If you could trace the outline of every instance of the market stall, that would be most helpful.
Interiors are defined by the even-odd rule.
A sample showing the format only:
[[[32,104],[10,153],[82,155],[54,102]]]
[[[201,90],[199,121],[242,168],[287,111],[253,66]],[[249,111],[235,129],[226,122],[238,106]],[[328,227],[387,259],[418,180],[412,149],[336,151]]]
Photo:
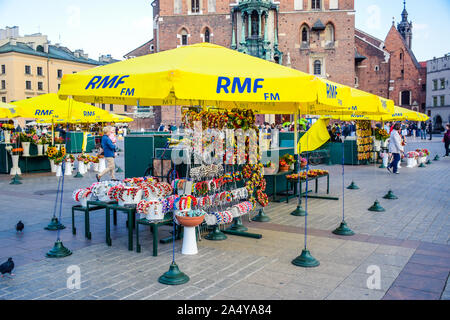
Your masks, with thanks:
[[[215,241],[224,238],[217,224],[234,223],[224,231],[231,234],[252,236],[244,231],[239,231],[239,215],[248,213],[255,208],[255,203],[267,204],[267,197],[264,192],[267,183],[263,182],[263,166],[258,157],[257,148],[237,149],[236,158],[245,160],[235,164],[225,161],[222,167],[210,167],[201,160],[205,153],[196,153],[203,141],[197,136],[209,118],[216,119],[206,129],[219,127],[229,113],[241,114],[232,125],[243,126],[249,113],[292,113],[296,123],[299,114],[326,114],[337,110],[344,115],[354,113],[353,103],[363,110],[381,109],[383,113],[389,106],[386,101],[368,93],[354,92],[350,88],[263,60],[215,45],[204,43],[179,48],[124,61],[77,73],[64,75],[59,93],[62,98],[70,96],[79,101],[91,102],[101,97],[103,103],[111,103],[151,105],[175,105],[188,107],[191,118],[200,118],[200,130],[194,130],[191,141],[194,145],[194,152],[183,154],[190,159],[194,157],[194,165],[186,170],[186,176],[173,177],[175,193],[179,188],[186,192],[186,185],[198,184],[198,188],[188,189],[203,192],[214,192],[214,201],[211,205],[204,194],[201,200],[214,207],[213,214],[200,212],[208,223],[215,226],[208,238]],[[174,253],[170,269],[158,280],[164,284],[183,284],[190,279],[178,270]],[[187,218],[197,218],[195,207],[198,203],[188,196],[183,196],[183,201],[179,200],[178,207],[174,207],[174,215]],[[249,143],[258,140],[258,130],[248,135],[225,135],[225,141],[231,137],[245,146],[248,138],[249,146],[261,147],[265,143]],[[306,246],[292,263],[302,266],[312,260]],[[116,86],[100,87],[95,84],[105,78],[117,80]],[[298,142],[297,126],[295,126],[294,147]],[[212,144],[219,147],[220,132]],[[235,152],[227,150],[225,154],[232,158]],[[242,165],[241,177],[236,167]],[[254,161],[245,162],[247,156]],[[234,197],[241,202],[234,204]],[[238,185],[245,182],[245,188]],[[296,161],[301,162],[297,155]]]

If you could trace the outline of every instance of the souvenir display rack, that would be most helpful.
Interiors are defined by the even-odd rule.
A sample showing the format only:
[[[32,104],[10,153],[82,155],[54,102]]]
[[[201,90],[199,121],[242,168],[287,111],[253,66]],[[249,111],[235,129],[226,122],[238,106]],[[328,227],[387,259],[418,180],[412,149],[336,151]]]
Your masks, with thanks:
[[[365,164],[369,163],[373,158],[373,139],[372,135],[371,122],[368,120],[356,120],[356,132],[357,140],[356,140],[358,155],[358,162]]]
[[[259,132],[255,124],[255,117],[251,110],[234,109],[230,111],[213,108],[206,110],[195,108],[187,108],[182,111],[184,128],[193,129],[196,124],[200,130],[220,130],[223,140],[211,138],[211,141],[202,140],[202,155],[211,152],[220,158],[223,152],[224,166],[202,165],[188,168],[189,176],[193,185],[192,189],[194,194],[199,197],[199,202],[205,205],[205,225],[213,228],[205,238],[209,240],[222,240],[226,239],[225,233],[242,236],[257,238],[261,238],[260,234],[247,233],[247,228],[242,225],[241,216],[253,213],[257,207],[264,208],[268,203],[268,198],[265,192],[266,186],[259,154]],[[226,144],[226,139],[231,139],[228,134],[225,140],[225,133],[226,129],[234,129],[236,134],[231,136],[232,141]],[[246,144],[244,150],[238,150],[238,142]],[[231,226],[222,232],[219,227],[231,223]],[[243,133],[249,129],[253,129],[248,136]],[[198,141],[194,133],[199,131],[194,130],[193,141]],[[230,150],[224,148],[230,145],[235,146]],[[193,144],[189,147],[194,148]]]

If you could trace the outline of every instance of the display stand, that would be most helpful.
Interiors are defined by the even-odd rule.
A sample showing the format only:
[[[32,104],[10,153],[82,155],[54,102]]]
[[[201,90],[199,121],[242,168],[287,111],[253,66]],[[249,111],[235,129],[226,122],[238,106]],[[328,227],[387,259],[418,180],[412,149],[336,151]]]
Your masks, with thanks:
[[[196,227],[184,227],[184,231],[182,249],[181,253],[187,255],[194,255],[198,253],[197,245],[196,232]]]

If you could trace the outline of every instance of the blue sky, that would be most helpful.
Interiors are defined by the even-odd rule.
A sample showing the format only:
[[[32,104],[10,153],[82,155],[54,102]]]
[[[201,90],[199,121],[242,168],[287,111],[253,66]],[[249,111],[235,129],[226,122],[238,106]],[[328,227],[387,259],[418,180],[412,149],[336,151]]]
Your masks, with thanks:
[[[101,0],[0,0],[0,28],[16,25],[20,27],[20,35],[40,32],[47,35],[53,44],[59,42],[73,50],[81,48],[92,58],[97,59],[100,54],[111,53],[115,59],[122,59],[123,55],[152,38],[152,9],[149,0],[133,0],[129,1]],[[421,61],[438,57],[450,52],[450,43],[449,38],[445,31],[450,31],[450,0],[407,0],[408,19],[413,21],[413,50],[418,60]],[[355,0],[356,18],[356,27],[383,40],[392,24],[392,16],[396,22],[400,22],[403,6],[403,0]]]

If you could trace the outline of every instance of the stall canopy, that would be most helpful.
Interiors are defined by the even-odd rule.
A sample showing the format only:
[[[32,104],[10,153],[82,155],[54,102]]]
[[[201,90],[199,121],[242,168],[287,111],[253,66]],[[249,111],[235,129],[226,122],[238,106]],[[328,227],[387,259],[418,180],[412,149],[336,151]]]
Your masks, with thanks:
[[[71,95],[75,100],[87,102],[112,103],[134,105],[147,105],[214,106],[224,108],[249,108],[260,113],[293,113],[300,103],[317,103],[317,82],[314,76],[271,62],[216,45],[207,43],[200,43],[131,59],[63,76],[59,95],[63,98]]]
[[[110,115],[112,118],[111,122],[120,123],[128,123],[134,121],[134,119],[123,115],[113,114],[115,113],[110,113]]]
[[[293,114],[299,107],[302,114],[331,114],[335,112],[345,114],[365,112],[378,113],[385,113],[378,96],[367,93],[357,101],[360,105],[358,110],[352,110],[352,88],[326,80],[271,62],[216,45],[207,43],[200,43],[131,59],[63,76],[59,96],[64,99],[71,95],[76,101],[136,105],[214,106],[227,109],[236,108],[249,108],[258,113],[281,114]]]
[[[91,105],[75,101],[72,99],[63,100],[59,99],[57,94],[50,93],[31,98],[18,101],[12,103],[15,107],[15,116],[19,117],[32,118],[36,119],[42,123],[86,123],[99,122],[104,118],[109,118],[109,112]]]
[[[13,118],[14,116],[14,115],[11,111],[12,108],[14,111],[14,106],[12,105],[1,102],[0,103],[0,118]]]
[[[345,115],[330,115],[331,118],[340,120],[345,121],[364,120],[387,121],[401,121],[405,120],[414,121],[426,121],[430,118],[426,114],[407,109],[402,107],[394,106],[394,112],[386,115],[377,114],[357,115],[359,114]]]
[[[330,120],[329,118],[321,118],[314,123],[311,127],[300,139],[297,148],[299,154],[306,151],[311,151],[315,150],[321,146],[330,139],[330,136],[327,129],[327,126]]]

